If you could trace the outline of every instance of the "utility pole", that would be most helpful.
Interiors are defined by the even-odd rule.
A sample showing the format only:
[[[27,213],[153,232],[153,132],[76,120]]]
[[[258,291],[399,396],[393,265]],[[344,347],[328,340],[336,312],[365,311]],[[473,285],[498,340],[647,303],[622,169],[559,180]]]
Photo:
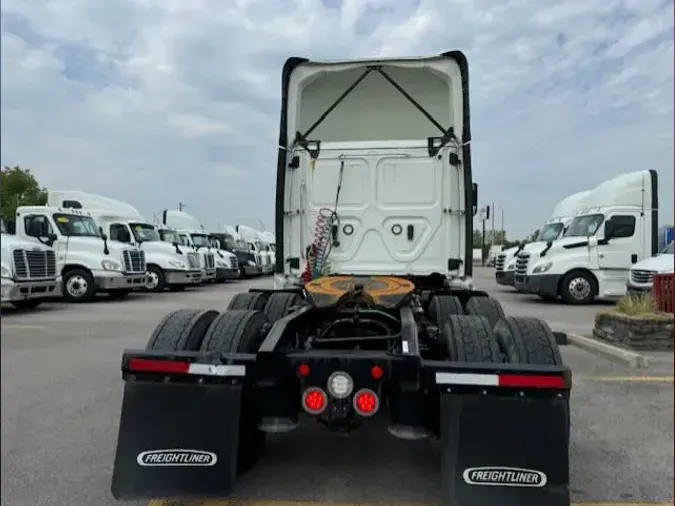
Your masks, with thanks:
[[[482,231],[481,250],[481,265],[485,266],[486,255],[485,254],[485,247],[486,243],[485,239],[486,229],[486,222],[490,217],[490,207],[489,205],[482,209],[481,210]]]
[[[181,211],[181,213],[186,206],[181,202],[179,202],[179,211]]]

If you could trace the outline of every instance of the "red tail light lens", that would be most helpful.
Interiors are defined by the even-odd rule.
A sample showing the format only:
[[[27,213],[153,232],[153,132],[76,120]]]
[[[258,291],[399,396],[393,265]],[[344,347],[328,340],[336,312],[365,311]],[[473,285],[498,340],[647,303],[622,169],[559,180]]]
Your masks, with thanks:
[[[311,369],[309,365],[303,363],[298,366],[297,371],[298,375],[302,377],[306,377],[310,375]]]
[[[311,387],[304,391],[302,398],[302,404],[305,411],[311,414],[316,415],[321,414],[326,409],[328,401],[326,393],[321,388]]]
[[[376,381],[380,379],[384,376],[384,370],[378,365],[376,365],[372,367],[371,372],[371,377]]]
[[[374,415],[379,408],[379,399],[376,393],[369,389],[361,389],[355,394],[353,403],[355,411],[361,416],[366,417]]]

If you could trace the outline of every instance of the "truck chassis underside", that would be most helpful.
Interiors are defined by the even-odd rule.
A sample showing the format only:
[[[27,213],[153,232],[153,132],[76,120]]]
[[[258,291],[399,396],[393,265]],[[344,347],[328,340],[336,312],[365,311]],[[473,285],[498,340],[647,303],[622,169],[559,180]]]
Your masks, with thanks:
[[[158,326],[145,351],[125,351],[122,363],[125,390],[112,485],[113,495],[119,499],[225,497],[233,492],[237,474],[254,464],[264,449],[265,434],[296,430],[300,416],[316,418],[330,430],[348,433],[373,417],[386,417],[390,435],[407,439],[438,438],[441,449],[442,504],[457,506],[490,505],[569,506],[569,396],[572,374],[562,363],[553,332],[537,318],[507,318],[497,303],[482,292],[443,290],[419,291],[408,281],[394,278],[345,281],[341,290],[335,278],[301,290],[253,291],[236,295],[227,311],[182,310],[169,314]],[[398,287],[391,292],[381,288],[382,282]]]

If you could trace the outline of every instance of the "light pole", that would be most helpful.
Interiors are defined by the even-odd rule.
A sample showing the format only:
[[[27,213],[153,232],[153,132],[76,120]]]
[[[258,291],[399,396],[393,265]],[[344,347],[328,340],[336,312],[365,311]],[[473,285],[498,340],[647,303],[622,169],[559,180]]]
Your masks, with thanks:
[[[501,230],[503,231],[503,235],[500,243],[504,245],[506,236],[505,237],[504,216],[504,208],[499,204],[495,204],[493,201],[492,206],[493,211],[492,218],[492,231],[493,229],[492,241],[493,245],[495,241],[495,233],[494,220],[495,212],[497,208],[500,210],[501,222]]]

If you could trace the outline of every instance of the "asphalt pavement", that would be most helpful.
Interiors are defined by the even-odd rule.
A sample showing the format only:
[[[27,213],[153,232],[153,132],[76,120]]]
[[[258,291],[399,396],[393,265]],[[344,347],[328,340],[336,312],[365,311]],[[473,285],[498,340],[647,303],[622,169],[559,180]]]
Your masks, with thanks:
[[[102,300],[84,305],[53,303],[25,313],[3,311],[1,326],[1,442],[2,506],[117,506],[109,491],[114,450],[123,386],[119,370],[122,349],[143,347],[159,319],[172,310],[186,307],[224,309],[232,294],[252,286],[271,286],[271,278],[195,288],[184,293],[134,294],[125,301]],[[649,369],[638,371],[570,346],[562,348],[564,359],[574,372],[572,399],[571,486],[574,502],[582,504],[673,504],[673,378],[672,357],[660,356]],[[230,504],[363,504],[436,503],[439,497],[438,448],[434,442],[413,443],[394,439],[374,423],[348,437],[333,436],[318,424],[309,424],[301,431],[270,439],[263,461],[239,481],[234,501],[211,501],[203,505]],[[597,307],[576,307],[547,303],[494,285],[491,269],[477,269],[477,284],[500,300],[509,315],[536,315],[548,320],[554,329],[589,334]]]

